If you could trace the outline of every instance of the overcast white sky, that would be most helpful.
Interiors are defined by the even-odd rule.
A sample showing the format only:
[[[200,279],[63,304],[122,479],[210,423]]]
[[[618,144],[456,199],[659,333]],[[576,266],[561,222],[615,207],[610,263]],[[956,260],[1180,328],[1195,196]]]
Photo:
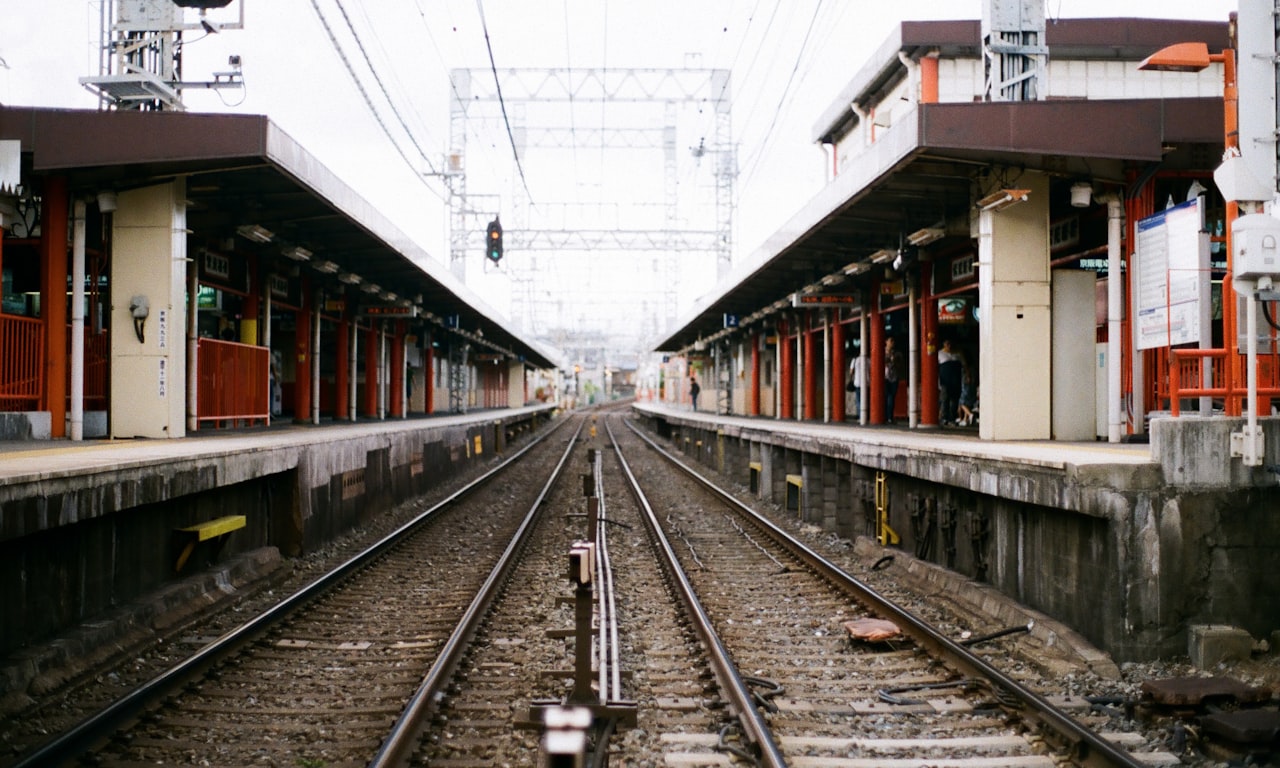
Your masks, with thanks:
[[[982,0],[651,0],[481,0],[498,68],[731,68],[734,132],[738,163],[735,256],[747,255],[814,195],[825,181],[826,162],[822,150],[810,142],[812,124],[900,20],[981,17]],[[415,173],[425,169],[408,141],[402,147],[418,167],[410,169],[375,123],[320,22],[318,6],[386,122],[400,138],[404,135],[348,30],[337,0],[245,0],[246,29],[188,41],[184,65],[187,80],[200,80],[225,67],[228,54],[241,54],[247,90],[222,94],[187,91],[186,104],[195,111],[264,113],[443,262],[449,260],[440,180],[421,181]],[[383,83],[422,149],[438,168],[448,148],[449,69],[489,67],[476,0],[339,0]],[[5,1],[0,28],[0,103],[95,108],[96,100],[76,82],[79,76],[97,73],[98,0]],[[1226,20],[1236,0],[1047,0],[1049,18],[1129,16]],[[478,137],[468,143],[469,192],[509,195],[517,183],[508,145]],[[595,184],[602,200],[614,197],[601,180],[574,178],[577,157],[549,175],[544,165],[528,183],[536,203],[544,205],[581,195]],[[574,110],[574,123],[598,126],[612,121],[598,111]],[[504,298],[484,295],[495,306],[506,312]]]

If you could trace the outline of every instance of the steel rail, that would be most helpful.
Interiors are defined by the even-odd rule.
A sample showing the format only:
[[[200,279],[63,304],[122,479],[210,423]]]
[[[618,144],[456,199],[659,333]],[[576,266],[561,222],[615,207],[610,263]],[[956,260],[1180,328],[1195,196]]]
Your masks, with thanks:
[[[593,471],[595,478],[595,490],[598,506],[595,528],[597,545],[595,549],[596,566],[598,626],[596,641],[598,664],[598,687],[600,703],[607,707],[624,705],[621,682],[621,654],[619,641],[618,618],[611,559],[608,542],[608,519],[604,486],[602,452],[596,451]],[[588,764],[589,768],[605,768],[608,760],[608,743],[617,726],[617,719],[609,718],[597,729]]]
[[[149,706],[196,678],[214,665],[238,652],[289,615],[328,593],[349,577],[367,566],[449,506],[465,498],[494,478],[534,447],[557,432],[568,421],[562,421],[493,468],[443,499],[330,572],[319,577],[261,614],[209,643],[187,658],[23,757],[13,768],[39,768],[71,762],[117,731]]]
[[[924,647],[942,657],[964,674],[988,680],[1002,688],[1029,711],[1029,717],[1049,729],[1076,764],[1085,768],[1143,768],[1144,763],[1079,723],[1066,713],[897,604],[818,554],[663,448],[628,421],[627,426],[654,450],[743,516],[782,547],[815,571],[829,579],[873,612],[893,622]]]
[[[599,616],[597,636],[598,688],[601,701],[605,703],[621,701],[621,670],[618,638],[616,604],[613,585],[613,576],[607,536],[607,513],[603,482],[602,454],[597,452],[593,472],[595,479],[595,493],[598,505],[595,529],[597,546],[595,550],[598,610]]]
[[[759,764],[771,768],[781,768],[787,764],[770,728],[754,704],[754,695],[743,679],[696,594],[686,574],[679,565],[674,551],[658,523],[657,516],[644,494],[623,455],[611,428],[606,424],[606,429],[632,493],[644,513],[643,518],[661,554],[661,563],[676,589],[711,660],[711,666],[719,684],[721,692],[730,703],[730,711],[738,720],[747,739],[757,752]]]
[[[579,423],[562,456],[510,542],[440,652],[370,763],[369,768],[385,768],[408,765],[429,717],[461,661],[483,619],[489,612],[530,538],[545,499],[560,476],[586,421],[585,417]]]

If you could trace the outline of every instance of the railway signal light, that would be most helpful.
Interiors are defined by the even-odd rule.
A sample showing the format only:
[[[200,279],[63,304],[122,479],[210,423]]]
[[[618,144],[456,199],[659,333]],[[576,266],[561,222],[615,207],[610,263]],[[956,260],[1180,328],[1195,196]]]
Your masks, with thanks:
[[[499,219],[495,216],[495,219],[489,222],[487,229],[486,246],[486,257],[496,264],[501,260],[503,254],[502,229]]]

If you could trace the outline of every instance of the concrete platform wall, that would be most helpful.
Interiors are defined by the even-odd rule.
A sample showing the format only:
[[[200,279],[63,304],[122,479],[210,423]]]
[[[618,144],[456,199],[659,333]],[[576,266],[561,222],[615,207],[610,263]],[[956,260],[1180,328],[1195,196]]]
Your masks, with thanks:
[[[259,451],[236,451],[106,472],[102,470],[4,487],[0,495],[0,582],[10,586],[0,606],[0,655],[33,644],[222,558],[272,545],[288,556],[308,552],[395,504],[431,490],[479,462],[492,460],[499,448],[545,424],[549,414],[535,413],[514,417],[491,417],[463,426],[439,427],[424,420],[422,428],[385,433],[373,432]],[[221,543],[201,542],[181,573],[174,571],[181,545],[173,530],[231,514],[246,515],[246,527],[228,534]]]
[[[805,521],[850,537],[875,535],[875,476],[883,471],[888,487],[889,525],[901,536],[900,549],[984,583],[1070,626],[1120,661],[1165,658],[1186,654],[1189,626],[1200,624],[1233,624],[1265,638],[1280,625],[1280,521],[1280,492],[1264,470],[1255,470],[1260,485],[1240,488],[1240,468],[1194,469],[1192,455],[1225,441],[1229,426],[1194,423],[1181,433],[1176,425],[1157,426],[1157,440],[1177,448],[1158,452],[1165,464],[1055,468],[1031,463],[907,451],[853,441],[802,440],[791,434],[771,434],[766,423],[751,429],[720,428],[726,456],[737,457],[724,472],[749,487],[749,460],[761,463],[759,496],[782,507],[786,499],[786,474],[804,474]],[[640,421],[653,431],[699,432],[703,428],[669,417],[640,412]],[[1168,483],[1166,477],[1196,477],[1197,484]],[[1275,456],[1280,446],[1268,444],[1268,455]],[[1280,429],[1268,431],[1273,444]]]

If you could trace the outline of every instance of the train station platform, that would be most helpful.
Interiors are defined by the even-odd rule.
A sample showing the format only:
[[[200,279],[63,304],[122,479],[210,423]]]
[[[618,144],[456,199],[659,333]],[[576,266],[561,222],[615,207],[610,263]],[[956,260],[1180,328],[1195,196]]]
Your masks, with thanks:
[[[1121,662],[1187,654],[1189,627],[1204,624],[1234,624],[1261,638],[1280,628],[1280,576],[1272,566],[1280,552],[1280,507],[1275,467],[1247,468],[1229,458],[1229,435],[1239,420],[1189,418],[1152,420],[1150,444],[1124,444],[981,440],[973,430],[801,422],[717,414],[652,403],[636,403],[634,412],[649,430],[670,439],[687,455],[741,481],[760,497],[784,506],[805,521],[847,537],[867,536],[963,574],[1069,625]],[[1280,456],[1280,425],[1267,424],[1267,456]]]
[[[287,556],[305,553],[392,505],[430,490],[468,467],[503,452],[508,442],[552,420],[556,405],[537,405],[439,416],[310,426],[286,424],[242,431],[207,431],[191,437],[159,440],[32,441],[0,444],[0,580],[15,589],[0,606],[0,654],[28,645],[164,585],[211,562],[270,546]]]

